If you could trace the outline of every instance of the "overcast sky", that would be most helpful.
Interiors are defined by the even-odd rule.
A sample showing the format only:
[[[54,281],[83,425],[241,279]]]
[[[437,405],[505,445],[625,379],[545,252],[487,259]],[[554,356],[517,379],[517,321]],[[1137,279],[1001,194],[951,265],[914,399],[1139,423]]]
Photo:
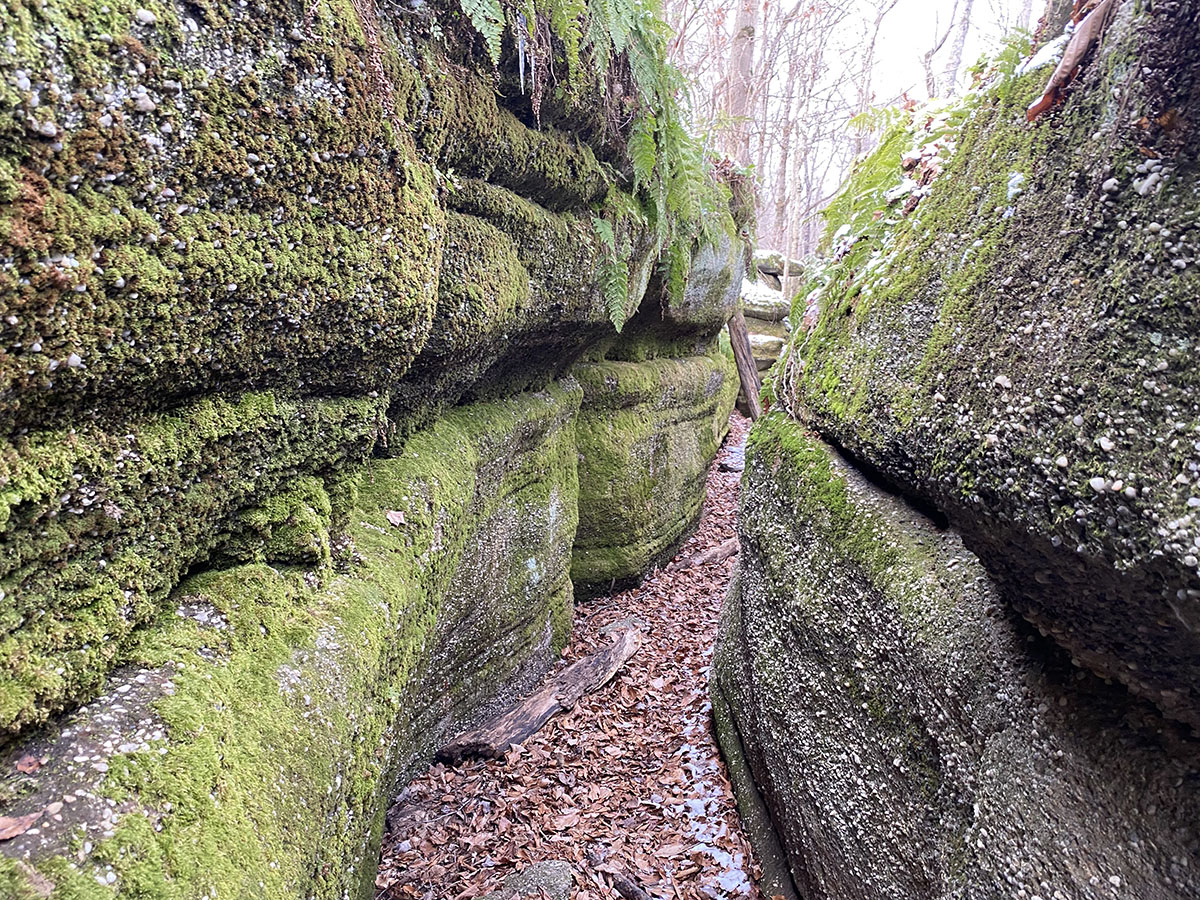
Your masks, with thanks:
[[[954,0],[899,0],[899,4],[886,16],[878,46],[879,64],[874,85],[877,102],[886,102],[906,90],[917,99],[925,99],[924,76],[920,58],[934,42],[935,26],[943,31],[954,6]],[[972,16],[972,25],[963,59],[964,68],[975,62],[981,53],[995,50],[1002,36],[1001,25],[1015,26],[1023,5],[1022,0],[975,0]],[[950,40],[935,60],[935,71],[945,65]],[[1034,0],[1034,18],[1041,14],[1042,0]],[[855,43],[862,40],[860,36],[854,36]]]

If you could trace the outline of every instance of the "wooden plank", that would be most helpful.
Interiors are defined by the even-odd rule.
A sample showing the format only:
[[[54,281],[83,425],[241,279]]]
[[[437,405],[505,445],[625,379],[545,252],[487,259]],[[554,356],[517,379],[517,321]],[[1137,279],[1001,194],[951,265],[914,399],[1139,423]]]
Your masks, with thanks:
[[[757,420],[763,413],[760,396],[761,385],[750,345],[748,333],[743,313],[740,309],[730,320],[727,327],[734,353],[736,365],[743,394],[747,400],[751,421]]]
[[[610,645],[569,666],[535,693],[514,708],[477,728],[461,734],[438,752],[438,760],[452,765],[473,757],[501,758],[513,744],[519,743],[538,731],[554,714],[572,708],[581,697],[598,689],[611,680],[642,642],[642,633],[634,628],[621,633]]]

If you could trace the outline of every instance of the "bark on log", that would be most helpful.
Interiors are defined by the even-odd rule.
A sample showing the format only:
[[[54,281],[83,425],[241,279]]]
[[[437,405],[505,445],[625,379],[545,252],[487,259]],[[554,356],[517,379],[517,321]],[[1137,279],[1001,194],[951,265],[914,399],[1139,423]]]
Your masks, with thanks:
[[[588,863],[596,872],[608,875],[612,882],[613,888],[626,900],[654,900],[641,887],[631,874],[608,863],[595,850],[589,850],[587,854]]]
[[[728,329],[743,394],[746,398],[750,414],[750,419],[754,421],[761,417],[763,413],[760,396],[761,385],[749,340],[748,332],[743,314],[740,310],[729,320]]]
[[[739,548],[738,538],[733,537],[714,547],[668,566],[667,571],[674,571],[704,565],[723,560],[737,553]]]
[[[611,644],[588,657],[569,666],[534,694],[511,710],[474,729],[461,734],[437,753],[437,760],[450,764],[456,764],[469,757],[501,758],[513,744],[521,742],[536,732],[556,713],[572,708],[583,695],[597,690],[613,678],[627,660],[640,646],[642,635],[636,628],[624,632]]]

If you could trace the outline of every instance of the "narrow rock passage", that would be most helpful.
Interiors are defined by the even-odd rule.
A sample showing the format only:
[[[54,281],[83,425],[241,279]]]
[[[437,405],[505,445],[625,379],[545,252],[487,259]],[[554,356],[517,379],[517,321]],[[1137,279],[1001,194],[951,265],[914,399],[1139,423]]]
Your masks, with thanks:
[[[750,849],[740,828],[733,796],[712,735],[707,685],[719,611],[735,561],[736,556],[706,565],[662,570],[633,590],[578,605],[573,639],[564,654],[564,665],[608,643],[612,631],[635,623],[648,638],[613,682],[554,720],[501,761],[471,762],[454,769],[438,764],[405,790],[390,814],[377,883],[379,900],[474,898],[502,889],[506,879],[531,867],[547,890],[518,896],[568,896],[582,900],[619,897],[611,873],[622,873],[653,898],[758,898]],[[734,413],[729,437],[709,472],[705,511],[697,533],[682,547],[676,562],[717,546],[734,535],[740,473],[721,471],[721,462],[740,458],[749,421]],[[569,863],[573,872],[549,864],[554,861]]]

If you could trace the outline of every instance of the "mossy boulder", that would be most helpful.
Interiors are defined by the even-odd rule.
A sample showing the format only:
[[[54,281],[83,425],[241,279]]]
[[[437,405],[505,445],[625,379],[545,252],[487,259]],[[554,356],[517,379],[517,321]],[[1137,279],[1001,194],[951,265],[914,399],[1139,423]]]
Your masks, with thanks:
[[[1200,288],[1197,123],[1200,119],[1200,46],[1192,38],[1196,4],[1123,4],[1061,105],[1029,124],[1024,110],[1042,91],[1051,69],[1018,72],[1019,50],[1009,50],[982,84],[957,105],[892,132],[831,208],[831,260],[800,293],[821,306],[815,328],[797,336],[774,391],[785,408],[906,491],[945,512],[1002,585],[1005,600],[1085,667],[1121,682],[1178,718],[1200,728],[1200,362],[1194,302]],[[902,182],[900,156],[910,145],[946,140],[928,196],[889,201],[889,188]]]
[[[451,199],[436,310],[428,339],[406,377],[393,387],[392,418],[422,420],[463,399],[486,399],[536,387],[563,373],[591,345],[616,337],[595,276],[601,265],[602,251],[594,232],[591,209],[554,212],[509,190],[479,180],[461,179]],[[642,297],[652,264],[651,247],[643,242],[634,259],[630,259],[632,296]]]
[[[1007,608],[1002,589],[955,531],[870,482],[801,426],[774,412],[758,422],[750,435],[739,518],[739,572],[723,612],[712,682],[715,719],[752,837],[775,860],[782,846],[791,888],[808,900],[980,898],[1027,896],[1178,898],[1200,894],[1200,875],[1192,864],[1200,809],[1200,742],[1150,704],[1072,664],[1067,655]]]
[[[271,566],[258,562],[204,572],[181,583],[158,621],[143,629],[97,700],[43,732],[25,737],[3,753],[3,814],[20,815],[58,804],[35,831],[0,845],[0,883],[5,897],[36,897],[47,884],[63,897],[371,897],[385,806],[395,790],[445,739],[536,678],[566,642],[571,616],[570,549],[576,525],[577,483],[574,423],[582,391],[568,380],[540,393],[458,409],[411,438],[403,454],[362,467],[333,567]],[[18,774],[14,762],[29,754],[46,761],[34,774]]]
[[[769,322],[780,322],[790,314],[791,303],[781,290],[773,289],[760,281],[752,282],[747,279],[743,281],[740,293],[744,315],[748,318],[753,318]]]
[[[581,598],[638,580],[654,564],[666,561],[693,529],[701,511],[708,467],[726,432],[738,385],[733,360],[717,351],[705,356],[635,362],[613,361],[581,364],[574,370],[585,392],[577,430],[580,482],[580,520],[572,564],[572,577]]]

